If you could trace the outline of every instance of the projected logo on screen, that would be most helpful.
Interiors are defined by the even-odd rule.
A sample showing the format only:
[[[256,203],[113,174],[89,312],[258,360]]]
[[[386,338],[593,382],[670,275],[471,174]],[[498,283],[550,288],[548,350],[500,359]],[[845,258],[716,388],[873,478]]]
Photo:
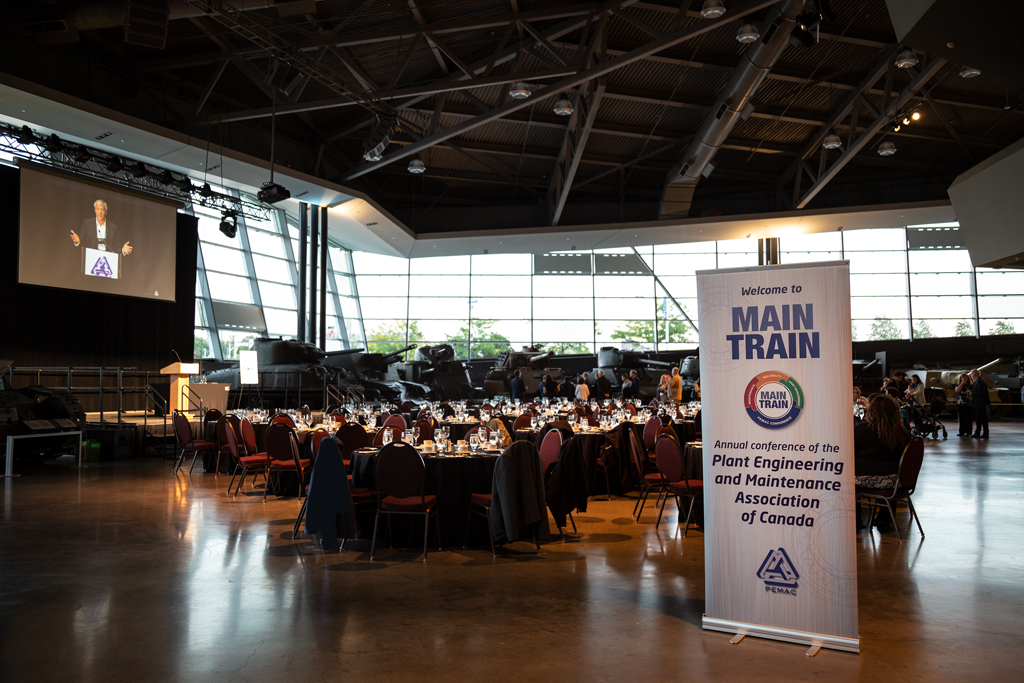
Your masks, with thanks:
[[[114,273],[106,257],[100,257],[95,262],[89,273],[90,275],[109,278],[114,277]]]
[[[750,381],[744,393],[746,411],[754,422],[765,428],[772,429],[779,429],[787,426],[796,420],[803,408],[804,402],[802,389],[796,381],[786,373],[775,371],[769,371],[758,374]]]
[[[795,595],[798,584],[799,575],[784,549],[780,546],[778,549],[769,551],[756,574],[759,579],[763,580],[767,591]]]

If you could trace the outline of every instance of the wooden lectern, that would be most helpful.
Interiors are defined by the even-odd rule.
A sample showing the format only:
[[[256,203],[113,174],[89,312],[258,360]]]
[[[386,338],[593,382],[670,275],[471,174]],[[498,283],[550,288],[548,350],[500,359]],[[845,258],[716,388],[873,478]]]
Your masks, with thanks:
[[[170,410],[188,410],[188,401],[182,401],[182,393],[189,384],[189,376],[199,374],[199,363],[186,363],[178,362],[167,366],[161,369],[160,374],[171,376],[170,385]]]

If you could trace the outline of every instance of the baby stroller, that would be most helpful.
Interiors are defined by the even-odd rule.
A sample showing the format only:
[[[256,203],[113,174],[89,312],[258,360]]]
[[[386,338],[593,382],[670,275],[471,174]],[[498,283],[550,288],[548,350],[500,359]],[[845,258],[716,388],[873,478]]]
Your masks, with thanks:
[[[903,415],[913,438],[924,438],[929,435],[934,439],[938,439],[938,433],[941,429],[944,441],[949,437],[945,426],[938,418],[945,404],[934,400],[926,411],[914,401],[904,401],[903,406]]]

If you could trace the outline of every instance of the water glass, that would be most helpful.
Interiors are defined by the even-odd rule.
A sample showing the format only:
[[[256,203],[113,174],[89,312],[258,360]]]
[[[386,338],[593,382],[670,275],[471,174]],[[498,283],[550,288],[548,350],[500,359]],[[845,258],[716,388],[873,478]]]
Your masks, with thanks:
[[[479,437],[477,433],[472,433],[469,438],[469,443],[471,451],[477,450],[479,443]]]
[[[387,445],[391,443],[392,439],[392,429],[385,429],[384,433],[382,437],[382,441],[383,445]]]
[[[490,443],[494,448],[498,448],[499,438],[499,434],[497,430],[491,430],[489,437]]]
[[[408,428],[405,432],[405,436],[404,440],[406,443],[413,444],[414,442],[414,430]]]

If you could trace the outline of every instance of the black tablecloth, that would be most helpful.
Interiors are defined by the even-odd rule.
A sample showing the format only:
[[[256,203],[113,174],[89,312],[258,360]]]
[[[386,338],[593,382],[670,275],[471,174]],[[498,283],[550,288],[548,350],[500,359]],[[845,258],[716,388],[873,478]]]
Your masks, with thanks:
[[[687,478],[692,480],[694,479],[703,480],[702,444],[699,442],[690,442],[684,444],[684,472]]]
[[[672,423],[673,428],[681,444],[684,444],[695,439],[696,437],[696,433],[695,422],[692,420],[674,420]]]
[[[453,443],[460,440],[466,440],[469,432],[473,429],[482,426],[486,426],[485,423],[474,422],[470,423],[450,422],[440,422],[440,427],[447,427],[449,430],[449,436]]]
[[[490,493],[493,473],[497,456],[482,455],[469,457],[424,456],[426,466],[424,492],[429,495],[437,495],[437,507],[441,529],[442,547],[462,546],[470,509],[470,493]],[[351,455],[352,487],[376,489],[375,473],[376,452],[359,451]],[[373,526],[373,511],[359,518],[359,538],[368,538],[372,536]],[[473,526],[472,541],[476,544],[488,544],[487,526],[481,521]],[[399,516],[392,521],[396,536],[396,544],[403,545],[406,541],[406,532],[401,530]],[[416,534],[411,532],[412,546],[416,545]],[[422,545],[422,526],[419,526],[419,541]],[[385,536],[378,531],[378,543]]]

